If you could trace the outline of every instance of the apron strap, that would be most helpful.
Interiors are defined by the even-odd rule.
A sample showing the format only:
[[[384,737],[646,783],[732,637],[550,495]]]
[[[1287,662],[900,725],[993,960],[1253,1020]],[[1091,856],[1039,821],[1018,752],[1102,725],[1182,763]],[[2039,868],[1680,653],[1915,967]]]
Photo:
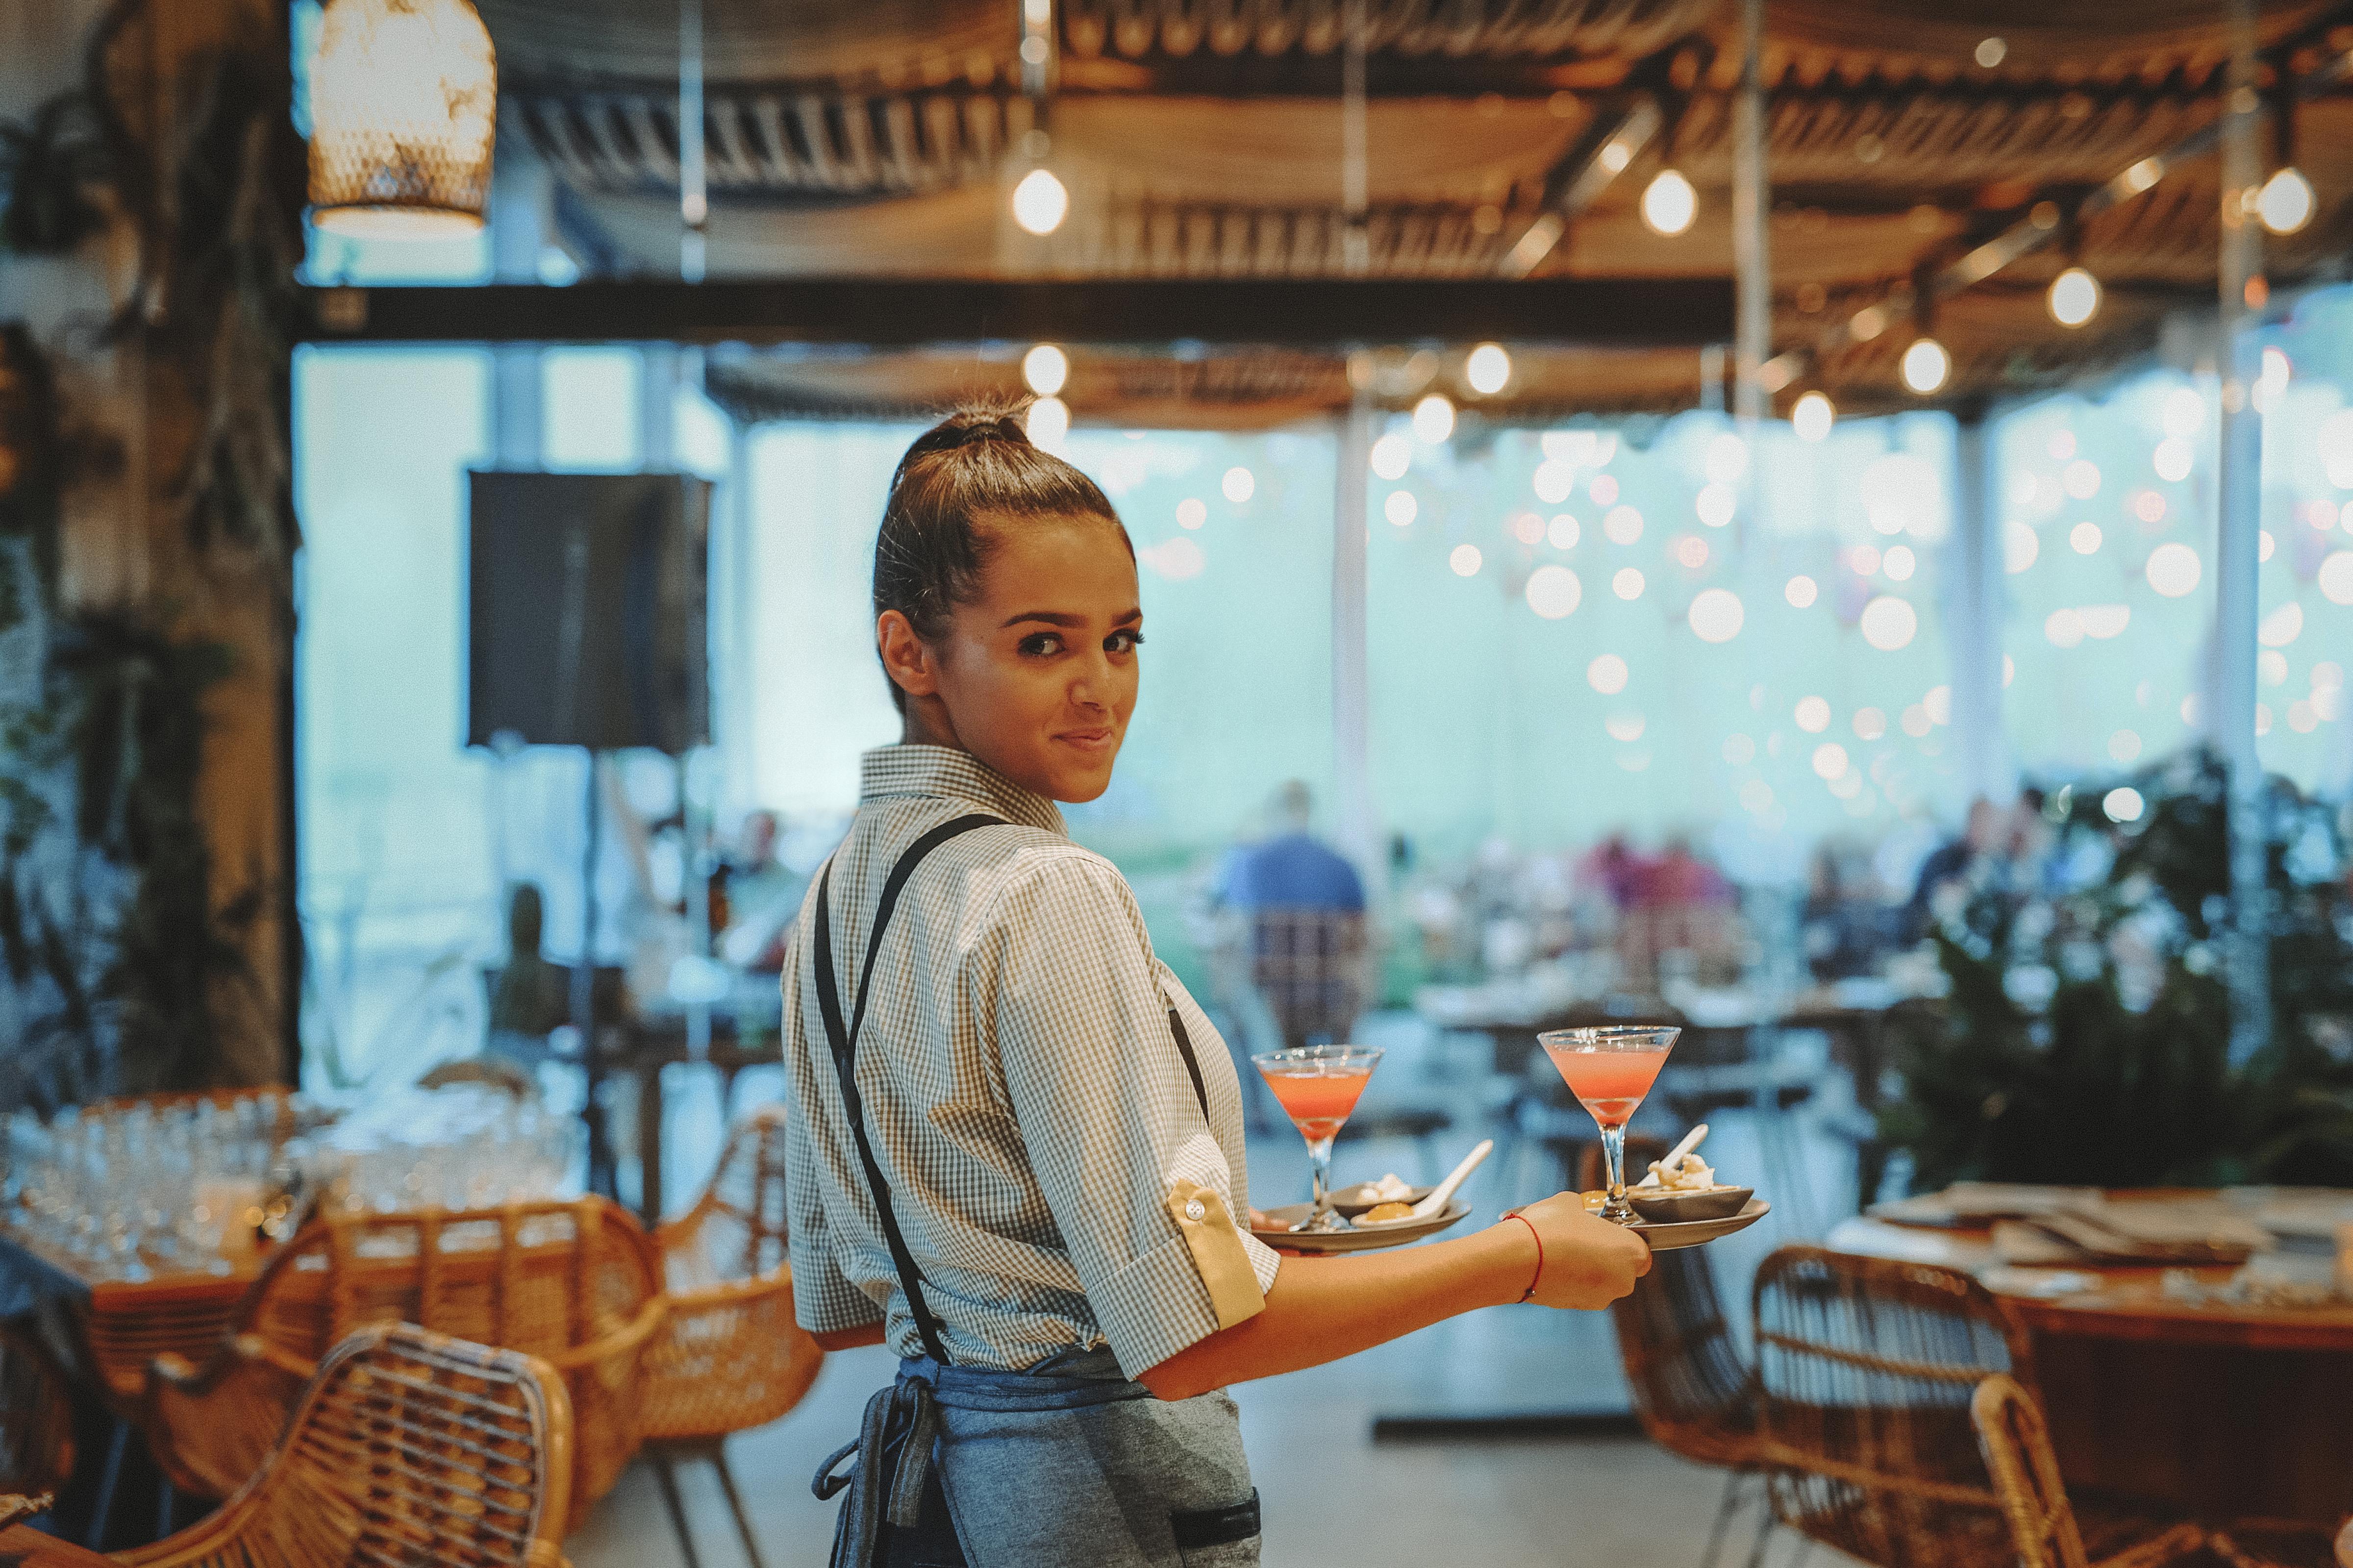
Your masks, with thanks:
[[[949,1361],[937,1322],[923,1295],[920,1274],[895,1216],[890,1193],[871,1147],[855,1078],[855,1045],[870,1000],[870,988],[881,942],[902,889],[921,862],[938,847],[977,827],[1004,825],[1003,818],[974,813],[940,826],[923,836],[902,854],[886,879],[860,975],[853,1012],[845,1029],[833,952],[829,896],[830,859],[822,876],[818,901],[814,956],[819,1005],[847,1118],[896,1271],[927,1354],[944,1366]]]

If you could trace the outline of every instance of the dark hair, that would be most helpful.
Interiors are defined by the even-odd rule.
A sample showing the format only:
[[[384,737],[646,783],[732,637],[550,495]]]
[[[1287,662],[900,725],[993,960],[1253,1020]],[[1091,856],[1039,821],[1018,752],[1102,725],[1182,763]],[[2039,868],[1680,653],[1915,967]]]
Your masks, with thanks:
[[[1097,517],[1118,530],[1132,556],[1134,549],[1110,502],[1094,482],[1069,463],[1031,444],[1018,408],[973,405],[955,409],[909,447],[893,475],[875,548],[872,593],[875,615],[897,609],[927,643],[944,635],[952,606],[975,597],[998,529],[1047,519]],[[903,713],[906,696],[894,681],[889,684],[893,702]]]

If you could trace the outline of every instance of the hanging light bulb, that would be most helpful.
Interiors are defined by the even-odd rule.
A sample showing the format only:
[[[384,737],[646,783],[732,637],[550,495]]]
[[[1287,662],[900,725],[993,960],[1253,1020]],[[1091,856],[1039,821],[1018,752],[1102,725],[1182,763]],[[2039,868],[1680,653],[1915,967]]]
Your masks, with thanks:
[[[1053,233],[1060,226],[1068,213],[1070,199],[1066,187],[1051,171],[1041,167],[1033,170],[1018,183],[1012,194],[1011,204],[1014,219],[1028,233],[1040,237]]]
[[[1821,391],[1810,391],[1800,396],[1792,407],[1790,420],[1793,431],[1800,439],[1812,443],[1825,439],[1831,430],[1836,416],[1832,401]]]
[[[1640,210],[1643,222],[1659,235],[1669,237],[1680,235],[1690,227],[1696,215],[1696,192],[1687,178],[1679,171],[1670,166],[1655,175],[1646,187],[1641,198]]]
[[[1455,411],[1451,401],[1441,394],[1431,393],[1420,399],[1412,410],[1411,422],[1415,436],[1425,444],[1434,446],[1444,443],[1451,437],[1455,425]]]
[[[1050,450],[1060,450],[1070,430],[1071,414],[1068,405],[1058,397],[1049,395],[1038,398],[1029,406],[1025,422],[1025,431],[1033,445]]]
[[[1024,380],[1032,392],[1041,396],[1054,396],[1061,392],[1067,381],[1070,367],[1067,354],[1053,343],[1039,343],[1029,351],[1022,362]]]
[[[2053,279],[2046,296],[2046,304],[2050,314],[2059,324],[2071,328],[2082,326],[2096,314],[2102,302],[2103,291],[2095,277],[2082,266],[2070,266]]]
[[[1906,387],[1917,395],[1928,395],[1945,384],[1950,370],[1950,356],[1942,344],[1932,336],[1924,335],[1914,342],[1906,350],[1901,361],[1901,374]]]
[[[309,192],[314,224],[328,232],[369,238],[434,238],[471,234],[480,229],[491,182],[496,106],[495,55],[484,24],[466,0],[332,0],[322,18],[311,86],[313,127],[309,152]]]
[[[1498,343],[1489,342],[1478,345],[1469,354],[1465,368],[1465,379],[1472,390],[1482,395],[1492,395],[1502,391],[1508,384],[1512,372],[1511,361],[1507,352]]]
[[[2256,212],[2264,227],[2275,235],[2286,236],[2303,229],[2311,220],[2316,205],[2314,188],[2301,171],[2292,164],[2277,170],[2259,190],[2255,202]]]

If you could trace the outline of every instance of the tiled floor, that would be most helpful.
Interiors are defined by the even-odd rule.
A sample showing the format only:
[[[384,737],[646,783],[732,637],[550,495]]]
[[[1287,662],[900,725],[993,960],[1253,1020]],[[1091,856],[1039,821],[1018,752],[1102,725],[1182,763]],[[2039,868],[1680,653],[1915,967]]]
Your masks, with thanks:
[[[1374,1443],[1377,1416],[1625,1411],[1615,1340],[1606,1316],[1512,1307],[1459,1319],[1354,1359],[1236,1390],[1265,1511],[1268,1568],[1444,1568],[1594,1564],[1598,1568],[1697,1568],[1723,1494],[1721,1474],[1684,1464],[1627,1435],[1514,1441]],[[875,1349],[831,1358],[807,1402],[777,1425],[736,1439],[733,1463],[770,1568],[823,1564],[836,1505],[813,1499],[807,1481],[822,1458],[853,1433],[863,1400],[892,1373],[888,1354]],[[1722,1171],[1775,1193],[1778,1213],[1750,1231],[1710,1247],[1728,1310],[1746,1322],[1746,1284],[1758,1258],[1851,1205],[1851,1168],[1840,1145],[1817,1134],[1814,1112],[1803,1109],[1781,1127],[1769,1152],[1746,1114],[1719,1114],[1707,1148]],[[1436,1163],[1451,1163],[1483,1129],[1461,1065],[1401,1018],[1388,1023],[1394,1047],[1365,1103],[1443,1103],[1457,1111],[1456,1127],[1433,1140]],[[650,1474],[632,1470],[566,1548],[577,1568],[664,1568],[681,1563]],[[1539,1150],[1495,1160],[1465,1189],[1480,1216],[1553,1188],[1560,1178]],[[692,1473],[681,1479],[706,1568],[737,1568],[742,1555],[714,1479]],[[1252,1141],[1252,1192],[1261,1202],[1281,1201],[1305,1184],[1303,1151],[1286,1126]],[[700,1165],[691,1151],[714,1145],[720,1116],[710,1094],[681,1081],[670,1131],[679,1167]],[[1389,1170],[1422,1180],[1422,1152],[1405,1142],[1343,1145],[1336,1176],[1347,1181]],[[1744,1506],[1725,1556],[1738,1568],[1756,1535],[1757,1514]],[[691,1169],[673,1180],[673,1208],[691,1198]],[[1771,1552],[1777,1566],[1794,1552],[1785,1541]]]

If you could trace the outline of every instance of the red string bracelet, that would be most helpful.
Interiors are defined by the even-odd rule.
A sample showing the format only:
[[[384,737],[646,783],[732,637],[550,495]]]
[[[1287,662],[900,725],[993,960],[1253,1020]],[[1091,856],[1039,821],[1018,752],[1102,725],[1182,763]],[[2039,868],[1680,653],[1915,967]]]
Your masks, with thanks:
[[[1524,1303],[1531,1299],[1541,1279],[1544,1267],[1545,1256],[1541,1236],[1535,1226],[1523,1215],[1514,1210],[1504,1217],[1518,1220],[1528,1227],[1536,1246],[1537,1253],[1536,1269],[1526,1289],[1518,1300]]]

